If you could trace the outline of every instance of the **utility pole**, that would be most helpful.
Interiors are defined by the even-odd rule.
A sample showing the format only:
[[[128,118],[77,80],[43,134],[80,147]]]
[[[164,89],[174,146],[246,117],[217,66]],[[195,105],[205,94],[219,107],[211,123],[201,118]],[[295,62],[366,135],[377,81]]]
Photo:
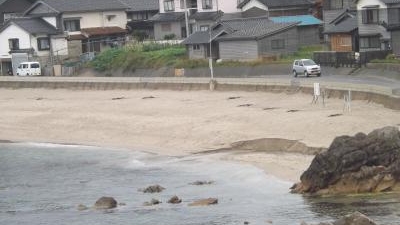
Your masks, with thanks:
[[[186,38],[189,37],[189,28],[188,13],[187,0],[184,0],[184,9],[185,17],[186,33]]]

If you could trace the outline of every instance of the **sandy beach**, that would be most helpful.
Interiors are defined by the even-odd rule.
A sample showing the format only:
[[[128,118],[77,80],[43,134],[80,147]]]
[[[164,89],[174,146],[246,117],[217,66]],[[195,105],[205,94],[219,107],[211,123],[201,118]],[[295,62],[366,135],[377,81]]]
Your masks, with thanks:
[[[232,143],[249,140],[263,139],[263,145],[268,145],[268,139],[284,139],[293,140],[308,146],[318,148],[327,148],[335,137],[341,135],[353,135],[359,132],[368,132],[384,126],[400,126],[400,112],[385,108],[380,105],[363,101],[353,101],[350,112],[343,112],[344,104],[343,99],[327,99],[325,103],[311,104],[312,96],[303,94],[277,94],[261,92],[173,91],[162,90],[108,91],[85,91],[37,89],[0,89],[0,140],[6,140],[26,142],[44,142],[77,144],[101,146],[113,148],[124,148],[151,152],[164,155],[181,156],[232,147]],[[289,181],[297,181],[300,175],[308,166],[313,158],[312,151],[297,151],[296,146],[290,147],[290,152],[280,149],[276,151],[270,147],[263,149],[254,141],[253,145],[249,145],[244,149],[231,149],[218,154],[222,159],[254,164],[268,173]]]

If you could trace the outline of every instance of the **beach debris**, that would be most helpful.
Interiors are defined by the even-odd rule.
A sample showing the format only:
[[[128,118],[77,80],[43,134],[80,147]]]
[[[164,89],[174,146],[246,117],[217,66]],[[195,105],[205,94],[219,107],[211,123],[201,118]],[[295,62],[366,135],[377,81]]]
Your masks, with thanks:
[[[228,100],[232,100],[242,98],[239,96],[235,96],[231,97],[228,97]]]
[[[263,110],[270,110],[279,109],[276,107],[266,107],[268,108],[263,108]]]
[[[121,100],[126,98],[124,97],[116,97],[112,98],[112,100]]]
[[[337,114],[332,114],[327,117],[333,117],[342,116],[344,114],[339,114],[341,113]]]
[[[88,208],[88,207],[82,204],[80,204],[77,206],[77,210],[82,211],[89,209]]]
[[[182,202],[182,199],[181,199],[177,196],[176,195],[172,197],[168,200],[168,203],[173,204],[178,204]]]
[[[112,197],[101,197],[101,198],[97,200],[94,206],[95,209],[111,209],[117,207],[117,201]]]
[[[376,223],[365,215],[359,212],[354,212],[354,213],[347,215],[333,222],[322,222],[317,225],[320,225],[364,225],[377,225]],[[310,225],[305,222],[303,222],[305,221],[301,222],[301,225]]]
[[[195,201],[194,202],[189,204],[189,206],[206,206],[211,205],[218,204],[218,199],[216,198],[206,198],[208,199],[203,199]]]
[[[209,185],[214,183],[214,181],[196,181],[188,184],[193,185],[199,185],[197,186],[205,185]]]
[[[247,221],[244,221],[244,225],[247,225],[251,223]]]
[[[301,175],[299,183],[295,184],[292,188],[293,193],[332,194],[367,193],[375,193],[399,190],[400,186],[400,132],[397,127],[390,126],[374,130],[368,134],[358,133],[354,136],[343,135],[335,138],[328,149],[316,155],[308,169]]]
[[[126,203],[120,202],[122,203],[118,203],[119,206],[126,206]]]
[[[144,202],[143,206],[151,206],[161,204],[162,202],[158,200],[153,198],[150,202]]]
[[[39,101],[45,99],[43,97],[39,97],[34,100],[38,100]]]
[[[141,99],[152,99],[156,97],[153,96],[146,96]]]
[[[297,112],[301,110],[293,109],[291,110],[286,111],[289,113]]]
[[[143,189],[139,189],[139,191],[141,191],[145,193],[157,193],[162,192],[165,188],[157,184],[158,185],[153,185],[146,187],[148,188]]]
[[[254,104],[240,104],[242,105],[238,105],[238,107],[249,107],[253,105]]]

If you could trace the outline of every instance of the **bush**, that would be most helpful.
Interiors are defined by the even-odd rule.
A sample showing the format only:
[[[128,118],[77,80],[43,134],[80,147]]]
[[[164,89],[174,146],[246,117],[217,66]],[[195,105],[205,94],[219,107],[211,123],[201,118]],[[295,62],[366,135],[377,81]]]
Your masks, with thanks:
[[[146,34],[144,31],[134,31],[132,34],[132,35],[137,41],[141,42],[143,41],[147,38],[148,38],[147,32]]]
[[[168,34],[164,36],[164,40],[171,40],[175,39],[176,35],[174,34]]]

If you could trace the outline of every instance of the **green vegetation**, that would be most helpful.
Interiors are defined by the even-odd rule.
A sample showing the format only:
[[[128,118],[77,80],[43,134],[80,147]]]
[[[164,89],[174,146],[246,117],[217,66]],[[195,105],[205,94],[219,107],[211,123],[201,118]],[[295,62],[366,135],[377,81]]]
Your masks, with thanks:
[[[313,53],[316,51],[322,51],[324,50],[324,46],[322,45],[313,45],[309,46],[301,46],[297,52],[293,54],[287,55],[282,56],[280,60],[277,61],[279,61],[292,63],[293,60],[298,59],[313,59]]]
[[[115,49],[110,49],[102,52],[91,62],[91,66],[95,69],[99,71],[108,71],[117,69],[121,69],[124,71],[133,71],[139,68],[158,68],[164,66],[174,66],[176,62],[185,58],[186,58],[186,49],[182,46],[178,45],[152,44],[135,44],[137,45],[128,46],[123,48]]]
[[[203,59],[189,60],[186,54],[186,48],[181,45],[149,43],[147,44],[137,44],[125,46],[124,48],[110,49],[102,52],[89,64],[95,69],[102,72],[120,69],[126,72],[133,71],[137,69],[168,67],[179,68],[193,68],[208,67],[208,59]],[[279,57],[271,57],[260,60],[248,61],[224,61],[213,64],[217,67],[229,67],[250,66],[250,67],[267,64],[276,63],[292,63],[293,59],[304,58],[313,58],[313,51],[320,51],[324,48],[319,45],[317,46],[309,46],[301,47],[298,52],[290,55],[286,55]]]

